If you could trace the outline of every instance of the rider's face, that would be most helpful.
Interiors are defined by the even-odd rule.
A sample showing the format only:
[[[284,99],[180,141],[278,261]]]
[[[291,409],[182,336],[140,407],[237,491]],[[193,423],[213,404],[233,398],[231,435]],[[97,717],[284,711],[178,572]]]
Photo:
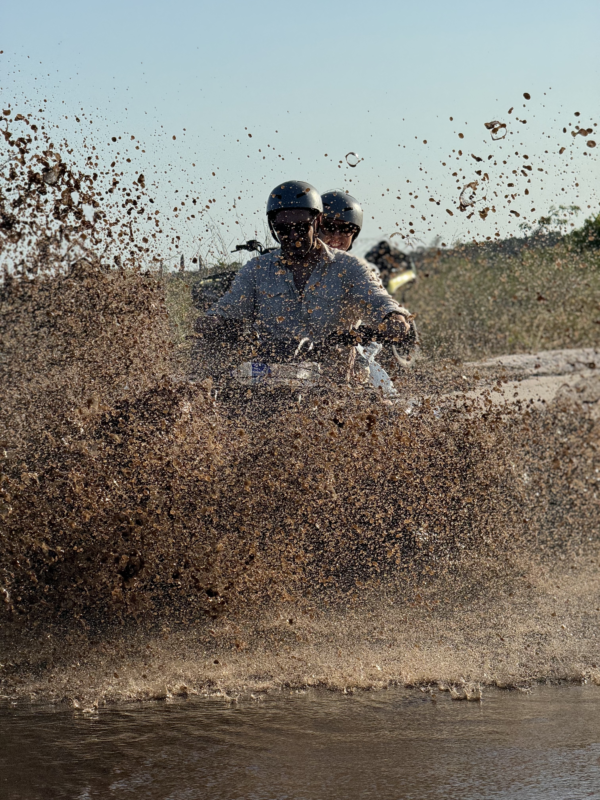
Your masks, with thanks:
[[[273,224],[279,238],[284,255],[296,259],[307,255],[313,247],[316,238],[317,224],[318,218],[308,209],[290,209],[280,211],[274,219]]]
[[[349,227],[344,223],[336,223],[335,221],[323,220],[319,232],[319,238],[330,247],[345,251],[349,250],[352,244],[354,235],[354,229]]]

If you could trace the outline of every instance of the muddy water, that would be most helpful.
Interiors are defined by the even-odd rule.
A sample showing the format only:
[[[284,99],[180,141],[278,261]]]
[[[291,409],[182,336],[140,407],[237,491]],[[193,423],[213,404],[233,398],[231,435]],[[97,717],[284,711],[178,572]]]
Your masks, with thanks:
[[[284,693],[258,700],[249,699],[236,704],[221,699],[180,701],[139,707],[124,706],[90,715],[54,708],[5,707],[1,710],[0,795],[7,800],[33,800],[49,798],[224,799],[237,798],[336,799],[365,798],[462,798],[501,798],[539,800],[598,797],[600,786],[600,688],[593,686],[540,687],[528,692],[486,691],[481,702],[453,702],[448,694],[401,690],[347,695],[314,691]]]

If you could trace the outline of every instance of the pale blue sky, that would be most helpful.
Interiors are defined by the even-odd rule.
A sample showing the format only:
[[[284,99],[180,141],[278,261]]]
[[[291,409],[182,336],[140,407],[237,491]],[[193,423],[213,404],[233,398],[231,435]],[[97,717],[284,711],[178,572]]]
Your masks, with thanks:
[[[110,135],[134,134],[147,153],[135,152],[133,166],[158,182],[153,189],[158,203],[171,210],[175,189],[193,188],[201,203],[216,199],[210,216],[229,244],[241,240],[231,207],[235,197],[243,235],[262,234],[266,195],[278,181],[288,178],[308,179],[322,191],[338,186],[349,189],[366,207],[365,243],[385,233],[408,232],[412,221],[416,237],[428,242],[436,233],[449,243],[458,236],[516,232],[520,222],[546,212],[553,201],[598,207],[599,148],[587,149],[585,139],[562,134],[562,127],[600,123],[600,1],[584,0],[576,3],[505,0],[501,2],[365,2],[330,0],[321,3],[277,2],[113,2],[98,4],[59,1],[14,4],[3,8],[0,78],[3,103],[19,107],[25,98],[35,105],[47,98],[48,116],[73,140],[72,115],[83,108],[95,122],[89,128],[108,155]],[[461,185],[477,178],[471,153],[483,158],[490,178],[487,205],[495,204],[497,213],[468,221],[456,208]],[[506,141],[492,143],[483,122],[496,119],[510,123]],[[178,220],[187,247],[205,233],[203,222]],[[519,171],[511,213],[504,200],[509,169]],[[520,171],[524,152],[535,169],[527,198]],[[354,169],[338,164],[351,149],[365,159]],[[502,160],[509,161],[501,178]]]

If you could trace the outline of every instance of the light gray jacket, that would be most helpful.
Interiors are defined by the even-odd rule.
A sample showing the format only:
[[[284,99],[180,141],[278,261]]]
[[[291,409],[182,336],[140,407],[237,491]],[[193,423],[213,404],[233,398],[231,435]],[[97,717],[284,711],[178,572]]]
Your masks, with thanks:
[[[398,312],[408,316],[408,311],[400,306],[388,293],[367,262],[348,253],[330,248],[320,241],[321,258],[314,269],[302,293],[298,292],[291,272],[282,263],[280,249],[253,259],[243,266],[228,292],[206,312],[228,319],[245,320],[266,337],[278,339],[301,339],[305,337],[318,341],[337,330],[346,330],[361,323],[376,328],[389,313]]]

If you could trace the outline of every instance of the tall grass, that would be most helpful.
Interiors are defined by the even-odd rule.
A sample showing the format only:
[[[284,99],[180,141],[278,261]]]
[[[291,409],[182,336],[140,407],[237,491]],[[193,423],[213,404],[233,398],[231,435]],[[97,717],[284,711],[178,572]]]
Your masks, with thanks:
[[[563,240],[553,246],[531,245],[502,252],[501,248],[466,246],[446,252],[437,249],[424,252],[419,259],[419,280],[402,296],[410,310],[417,314],[424,352],[428,355],[463,359],[540,350],[600,345],[600,251],[580,252]]]
[[[169,273],[163,278],[165,287],[165,294],[174,340],[177,346],[184,346],[187,336],[192,332],[193,322],[199,312],[193,307],[191,290],[194,283],[200,280],[202,276],[202,272],[185,272],[181,273]]]

